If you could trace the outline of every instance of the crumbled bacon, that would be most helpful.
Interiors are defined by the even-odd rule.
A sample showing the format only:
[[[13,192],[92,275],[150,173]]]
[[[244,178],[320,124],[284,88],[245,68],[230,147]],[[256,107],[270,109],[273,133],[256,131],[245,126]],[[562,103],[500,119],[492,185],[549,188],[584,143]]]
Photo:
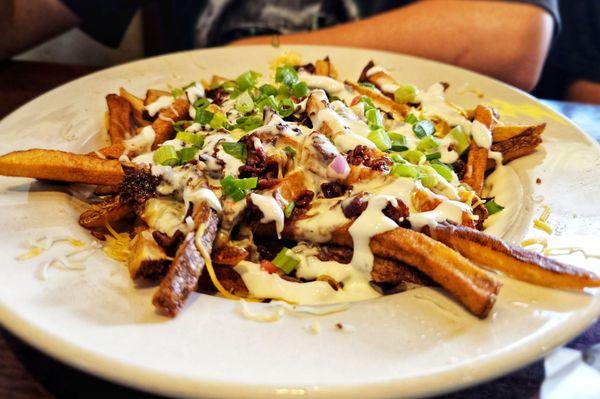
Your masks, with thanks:
[[[347,160],[349,164],[356,166],[361,165],[361,164],[374,170],[382,172],[389,172],[393,164],[392,160],[385,156],[377,154],[371,149],[363,145],[360,145],[347,153]]]
[[[263,142],[256,134],[250,134],[239,140],[246,145],[248,155],[245,166],[243,165],[239,168],[240,176],[244,178],[251,177],[259,177],[258,188],[261,189],[271,188],[279,182],[276,176],[277,176],[279,169],[279,162],[275,159],[267,156],[262,144]]]
[[[308,64],[301,65],[296,67],[296,70],[300,72],[300,71],[304,71],[310,74],[315,74],[316,70],[316,69],[315,65],[311,63],[306,63]]]
[[[459,158],[459,159],[452,164],[452,166],[460,181],[464,177],[466,165],[465,161]]]
[[[217,88],[206,90],[206,97],[213,100],[213,104],[221,106],[226,99],[227,99],[228,95],[228,93],[221,87],[217,87]]]
[[[344,202],[342,208],[345,217],[351,219],[349,218],[354,218],[359,216],[367,209],[368,203],[365,193],[361,193],[356,196]]]
[[[164,249],[168,256],[174,256],[177,249],[183,240],[184,234],[180,230],[176,230],[176,232],[171,236],[159,231],[153,231],[152,235],[157,244]]]
[[[399,225],[400,225],[404,218],[409,217],[409,210],[405,203],[401,199],[396,199],[397,204],[395,207],[392,203],[388,203],[386,207],[382,211],[384,215],[393,220]]]
[[[152,174],[148,168],[131,167],[123,165],[125,175],[119,189],[121,201],[124,202],[130,202],[134,204],[134,206],[141,206],[149,199],[156,195],[156,188],[160,182],[160,178],[152,175]]]
[[[351,188],[351,186],[345,185],[341,183],[337,182],[330,182],[321,184],[321,190],[325,198],[332,198],[341,196]]]

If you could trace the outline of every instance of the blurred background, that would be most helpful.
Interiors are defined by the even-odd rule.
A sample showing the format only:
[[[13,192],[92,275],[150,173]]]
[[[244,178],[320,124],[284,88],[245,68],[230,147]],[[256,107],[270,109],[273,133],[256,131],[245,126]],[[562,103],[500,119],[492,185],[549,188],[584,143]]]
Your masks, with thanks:
[[[187,49],[231,44],[282,43],[324,44],[370,48],[409,54],[453,64],[497,78],[543,98],[600,104],[600,0],[430,0],[422,1],[400,0],[119,0],[0,0],[0,88],[6,95],[0,103],[0,115],[4,115],[16,106],[43,92],[69,80],[105,67],[153,55]]]

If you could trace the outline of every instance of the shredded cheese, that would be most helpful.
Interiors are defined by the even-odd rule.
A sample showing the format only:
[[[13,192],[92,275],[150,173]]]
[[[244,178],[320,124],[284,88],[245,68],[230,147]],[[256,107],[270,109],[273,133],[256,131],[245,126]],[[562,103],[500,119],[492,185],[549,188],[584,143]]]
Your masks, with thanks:
[[[106,237],[106,243],[103,249],[104,253],[110,258],[120,262],[125,262],[129,258],[130,252],[129,246],[131,240],[128,233],[119,233],[114,230],[107,222],[105,226],[111,235]]]
[[[36,257],[40,255],[45,251],[49,249],[54,245],[61,242],[65,242],[73,246],[78,247],[82,247],[87,245],[80,240],[74,238],[68,237],[58,237],[51,239],[45,236],[39,238],[34,241],[29,243],[30,248],[26,253],[21,254],[16,257],[17,260],[22,261],[30,259]]]
[[[586,258],[593,258],[600,259],[600,254],[589,254],[583,249],[579,247],[557,247],[555,248],[547,248],[543,250],[544,255],[549,256],[555,256],[568,255],[579,252]]]
[[[234,300],[240,300],[243,299],[239,297],[226,290],[221,284],[218,279],[214,270],[210,256],[207,251],[205,247],[196,239],[195,244],[205,262],[205,266],[208,271],[211,280],[213,284],[221,295],[226,298]],[[202,235],[202,233],[199,229],[196,234]]]
[[[520,244],[522,247],[525,247],[537,245],[541,245],[542,249],[542,251],[546,249],[548,247],[548,243],[546,238],[532,238],[528,239],[524,239]]]
[[[239,299],[241,310],[244,317],[250,320],[261,322],[275,322],[279,321],[284,314],[284,310],[282,306],[269,307],[272,311],[268,313],[261,313],[253,312],[248,308],[247,303],[244,299]]]
[[[273,59],[270,63],[270,67],[274,72],[278,67],[286,65],[290,66],[301,65],[302,61],[301,55],[297,52],[288,50],[279,55]]]
[[[553,230],[553,229],[547,222],[548,219],[551,213],[551,207],[548,205],[543,205],[543,209],[542,213],[539,218],[534,220],[533,223],[533,227],[540,230],[545,232],[548,234],[552,234]]]

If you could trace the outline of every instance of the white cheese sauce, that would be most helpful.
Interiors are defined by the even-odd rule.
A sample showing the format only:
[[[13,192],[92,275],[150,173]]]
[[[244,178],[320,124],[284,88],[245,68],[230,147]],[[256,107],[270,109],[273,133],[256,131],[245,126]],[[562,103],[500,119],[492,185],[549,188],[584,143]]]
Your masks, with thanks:
[[[170,107],[174,101],[173,96],[161,96],[155,101],[145,106],[145,109],[151,117],[155,116],[160,110]]]
[[[151,151],[152,146],[156,137],[156,133],[151,125],[150,125],[143,128],[138,135],[126,140],[123,142],[126,150],[127,151],[137,155]]]
[[[281,240],[281,232],[283,231],[284,223],[284,213],[279,203],[275,200],[273,196],[268,194],[264,195],[253,193],[249,196],[252,203],[259,208],[263,215],[260,221],[262,223],[276,222],[275,223],[277,235]]]
[[[492,134],[488,128],[479,121],[476,120],[472,122],[471,130],[471,134],[473,139],[478,146],[483,148],[490,149],[492,142]]]
[[[205,96],[205,91],[203,86],[197,82],[193,82],[195,83],[184,91],[188,100],[191,106],[196,100],[200,98],[204,98]]]
[[[446,121],[451,126],[462,126],[467,132],[470,131],[470,122],[454,107],[445,100],[444,92],[444,88],[440,82],[432,85],[425,91],[419,92],[418,99],[421,104],[422,113],[427,117],[438,117]]]
[[[153,229],[164,233],[171,236],[178,230],[187,231],[187,226],[183,221],[185,216],[186,208],[184,204],[178,201],[170,199],[163,199],[153,198],[146,201],[144,211],[141,216],[148,226]]]
[[[349,228],[349,232],[353,240],[354,249],[351,263],[354,268],[361,272],[370,274],[373,266],[374,256],[370,249],[370,241],[373,236],[392,230],[399,226],[394,221],[383,214],[383,210],[390,202],[393,206],[397,206],[397,202],[395,198],[391,196],[381,195],[375,195],[370,198],[366,209],[353,223]]]

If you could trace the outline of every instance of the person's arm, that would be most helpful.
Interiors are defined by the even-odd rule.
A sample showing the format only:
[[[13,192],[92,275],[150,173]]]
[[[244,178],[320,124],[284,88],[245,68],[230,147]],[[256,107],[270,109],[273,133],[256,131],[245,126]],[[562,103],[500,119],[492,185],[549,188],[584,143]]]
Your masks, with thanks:
[[[363,47],[409,54],[453,64],[492,76],[526,90],[532,90],[538,79],[553,35],[553,18],[543,9],[533,5],[498,1],[431,0],[419,2],[365,19],[315,31],[280,36],[280,44],[313,44]],[[270,43],[271,37],[262,36],[239,40],[232,44],[249,44]]]
[[[8,58],[47,40],[58,34],[78,25],[79,18],[58,0],[5,0],[0,11],[0,61]]]

